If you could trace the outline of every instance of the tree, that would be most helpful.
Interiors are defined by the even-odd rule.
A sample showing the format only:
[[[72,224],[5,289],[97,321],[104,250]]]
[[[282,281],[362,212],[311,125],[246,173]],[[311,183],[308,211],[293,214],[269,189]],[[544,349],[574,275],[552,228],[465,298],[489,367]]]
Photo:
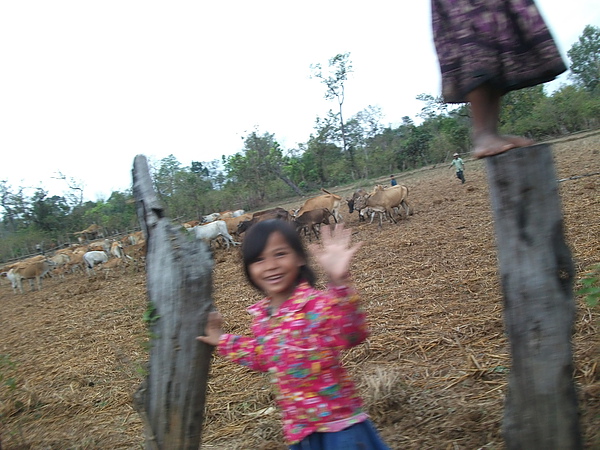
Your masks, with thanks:
[[[345,97],[344,83],[347,79],[349,74],[352,73],[352,67],[350,59],[350,53],[339,54],[329,59],[328,66],[328,72],[325,74],[320,63],[311,66],[314,77],[320,79],[327,89],[325,95],[325,99],[330,100],[335,99],[339,107],[339,117],[343,151],[349,155],[351,166],[353,173],[357,172],[354,154],[354,149],[348,145],[343,116],[342,111],[342,107]]]
[[[13,188],[5,180],[0,182],[0,205],[5,210],[4,221],[9,225],[10,229],[13,233],[19,231],[17,230],[22,227],[24,216],[27,210],[27,201],[23,192],[24,188],[20,188],[15,192],[13,192]]]
[[[259,158],[259,164],[263,164],[268,172],[274,175],[291,188],[297,195],[302,196],[302,191],[284,174],[283,167],[285,163],[280,145],[274,138],[274,135],[266,133],[259,137],[255,131],[246,138],[245,145],[247,152],[254,151]]]
[[[203,168],[198,165],[193,163],[192,169],[182,166],[180,162],[172,154],[160,161],[160,165],[154,176],[154,181],[156,190],[172,216],[172,217],[177,218],[183,217],[188,218],[192,217],[196,218],[201,214],[204,202],[202,201],[201,193],[205,192],[211,188],[210,182],[204,179],[202,175]]]
[[[575,81],[587,90],[591,92],[595,92],[600,81],[600,27],[597,26],[587,25],[579,39],[571,48],[567,53],[571,61],[570,70]]]
[[[192,161],[191,164],[190,168],[191,172],[200,176],[209,177],[209,171],[208,167],[204,164],[202,162]]]
[[[369,152],[371,156],[370,161],[371,168],[374,173],[393,173],[400,167],[398,164],[398,154],[401,148],[402,134],[398,128],[394,129],[389,127],[384,129],[370,140],[368,144],[369,148]]]
[[[416,96],[416,99],[425,102],[425,106],[420,110],[422,111],[416,115],[423,119],[434,117],[440,115],[444,115],[448,112],[450,104],[444,102],[443,98],[440,96],[435,97],[430,94],[423,93]]]
[[[61,224],[68,216],[70,209],[66,201],[63,197],[55,196],[47,197],[48,193],[42,189],[38,188],[32,198],[30,213],[32,224],[41,231],[47,232],[56,231],[61,229]]]
[[[368,178],[370,170],[370,149],[367,142],[375,137],[382,129],[380,122],[382,115],[381,108],[370,106],[365,109],[360,111],[347,122],[346,126],[348,138],[350,142],[349,146],[355,150],[362,150],[363,161],[362,174],[363,178]]]
[[[301,190],[286,174],[284,167],[286,162],[281,149],[273,134],[265,133],[261,135],[254,131],[245,138],[243,153],[237,153],[226,159],[225,167],[230,181],[226,186],[231,190],[237,192],[239,196],[245,196],[250,205],[258,206],[265,203],[269,199],[277,196],[284,184],[290,187],[297,195],[303,195]]]
[[[84,189],[85,185],[83,182],[72,177],[68,177],[62,173],[63,172],[58,171],[56,176],[52,178],[59,180],[62,180],[66,182],[69,189],[71,191],[68,195],[68,199],[72,205],[77,205],[82,206],[83,202]]]
[[[542,84],[523,89],[512,91],[502,97],[502,107],[500,117],[500,131],[509,134],[528,135],[527,121],[537,104],[545,99],[543,86]]]
[[[163,200],[165,196],[172,196],[176,188],[176,177],[182,169],[181,164],[172,153],[170,155],[162,159],[161,159],[159,168],[154,175],[154,180],[155,188]]]
[[[312,182],[316,182],[320,186],[327,185],[334,171],[335,162],[344,159],[340,149],[334,143],[337,139],[337,134],[338,128],[335,123],[337,119],[336,115],[330,110],[328,114],[325,118],[317,117],[315,124],[315,133],[311,135],[307,144],[307,148],[302,157],[304,164],[307,179]]]

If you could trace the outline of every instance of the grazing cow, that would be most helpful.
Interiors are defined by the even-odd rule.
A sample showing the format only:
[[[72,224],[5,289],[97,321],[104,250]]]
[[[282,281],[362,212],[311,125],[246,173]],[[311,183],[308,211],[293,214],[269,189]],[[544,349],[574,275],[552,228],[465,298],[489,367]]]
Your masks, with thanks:
[[[88,251],[83,256],[83,261],[85,262],[88,275],[95,274],[94,267],[101,264],[108,262],[108,255],[103,251]]]
[[[8,280],[11,284],[14,293],[16,294],[17,292],[18,285],[16,276],[12,267],[8,272],[2,272],[2,276],[6,276]]]
[[[126,237],[129,245],[135,245],[145,240],[145,239],[144,235],[142,231],[138,231],[131,234]]]
[[[109,254],[111,246],[111,241],[108,239],[104,239],[102,240],[96,241],[89,243],[88,248],[87,246],[87,251],[103,251]]]
[[[101,227],[97,224],[93,224],[84,230],[78,232],[72,233],[77,236],[80,243],[91,240],[95,239],[98,237],[105,237]]]
[[[375,211],[384,211],[387,213],[394,223],[398,223],[394,217],[394,208],[404,207],[407,216],[409,215],[410,209],[407,202],[408,188],[403,185],[398,185],[396,186],[385,189],[381,186],[377,186],[374,192],[365,196],[362,196],[356,199],[355,208],[359,209],[370,208]],[[382,217],[380,213],[380,219],[379,226],[382,227]]]
[[[310,211],[307,211],[300,216],[293,220],[296,226],[297,230],[304,229],[305,235],[308,234],[310,240],[310,230],[311,228],[317,240],[319,237],[317,226],[320,228],[320,224],[324,224],[329,225],[330,223],[329,218],[332,217],[332,213],[326,208],[323,208],[314,210]]]
[[[327,208],[332,214],[336,223],[344,220],[343,219],[339,212],[339,210],[343,200],[340,196],[330,193],[326,190],[322,189],[326,194],[308,199],[296,213],[296,217],[301,216],[304,212],[323,208]]]
[[[72,252],[70,258],[70,262],[67,267],[69,268],[68,272],[73,273],[76,271],[83,270],[85,263],[83,259],[83,255],[86,254],[84,250],[79,249]]]
[[[57,253],[49,258],[47,258],[53,261],[56,266],[63,266],[68,263],[71,259],[68,254],[63,252],[64,253]]]
[[[116,257],[116,258],[123,259],[128,258],[121,243],[117,241],[113,241],[110,248],[110,254]]]
[[[200,221],[198,220],[193,220],[191,221],[185,222],[182,224],[184,228],[192,228],[200,224]]]
[[[352,197],[346,199],[348,205],[349,211],[349,213],[353,213],[355,209],[358,211],[359,215],[359,223],[361,220],[365,220],[363,214],[361,214],[361,211],[355,208],[355,203],[358,198],[364,196],[368,195],[367,191],[361,188],[354,192]]]
[[[224,211],[219,213],[219,215],[218,219],[221,220],[228,218],[234,218],[242,215],[246,212],[244,210],[240,209],[241,210],[231,211]]]
[[[64,252],[60,253],[57,253],[48,259],[54,262],[55,267],[53,271],[48,273],[52,274],[53,272],[60,275],[63,274],[63,268],[70,262],[70,258],[68,254]]]
[[[31,291],[34,291],[34,287],[33,280],[35,280],[37,284],[37,290],[41,290],[42,286],[42,278],[55,266],[54,262],[46,259],[33,261],[29,260],[18,264],[12,269],[18,288],[21,293],[24,293],[22,282],[23,278],[29,280]]]
[[[361,220],[366,220],[366,216],[370,217],[370,224],[372,224],[376,213],[379,215],[381,222],[384,217],[388,219],[391,224],[393,221],[382,207],[366,207],[359,212]],[[396,214],[399,214],[398,208],[392,208]]]
[[[232,235],[238,235],[238,226],[241,222],[252,219],[252,215],[248,213],[236,217],[228,218],[222,220],[226,223],[228,232]]]
[[[233,212],[230,210],[226,210],[228,211],[223,211],[218,213],[218,219],[221,220],[225,218],[232,218],[233,216]]]
[[[189,230],[193,231],[196,239],[202,239],[206,241],[210,244],[210,242],[220,236],[224,238],[226,242],[227,248],[229,248],[230,243],[235,246],[240,244],[234,241],[232,236],[227,232],[227,226],[225,222],[220,220],[218,220],[204,225],[199,225]]]
[[[239,223],[238,228],[238,234],[244,233],[246,231],[254,224],[261,221],[270,219],[289,220],[290,216],[288,211],[280,207],[270,209],[256,212],[252,215],[252,219],[243,221]]]
[[[213,213],[202,217],[202,224],[210,223],[215,221],[220,218],[220,213]]]
[[[105,279],[109,279],[109,274],[115,270],[120,269],[120,273],[124,273],[129,263],[128,259],[120,258],[114,258],[101,265],[102,270],[104,271]]]
[[[138,244],[129,246],[127,248],[127,255],[131,257],[131,266],[136,272],[142,270],[144,266],[146,254],[146,241],[143,241]]]

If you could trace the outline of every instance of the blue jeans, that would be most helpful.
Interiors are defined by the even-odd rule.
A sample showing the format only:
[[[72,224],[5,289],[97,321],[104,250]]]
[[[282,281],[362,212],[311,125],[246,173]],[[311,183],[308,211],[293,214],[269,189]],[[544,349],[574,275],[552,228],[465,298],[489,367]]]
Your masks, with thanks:
[[[380,438],[375,428],[370,420],[353,425],[343,430],[336,432],[318,432],[310,434],[298,443],[290,446],[288,450],[390,450]]]

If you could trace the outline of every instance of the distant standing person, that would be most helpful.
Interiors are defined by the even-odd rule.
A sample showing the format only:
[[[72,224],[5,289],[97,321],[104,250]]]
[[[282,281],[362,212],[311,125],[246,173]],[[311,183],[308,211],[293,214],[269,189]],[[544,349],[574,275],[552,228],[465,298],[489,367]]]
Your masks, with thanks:
[[[454,153],[453,158],[454,156],[454,158],[450,166],[450,168],[454,166],[456,170],[456,174],[457,178],[461,180],[462,184],[466,183],[465,182],[464,171],[464,163],[462,159],[460,158],[458,153]]]
[[[391,186],[394,187],[392,186],[397,186],[397,182],[393,174],[389,176],[391,177],[390,178]]]
[[[533,0],[432,0],[432,29],[442,77],[442,95],[445,102],[454,103],[471,102],[472,121],[473,157],[480,158],[495,155],[514,148],[532,145],[533,141],[524,137],[499,134],[498,127],[501,99],[507,92],[533,86],[550,81],[567,69],[548,29]]]

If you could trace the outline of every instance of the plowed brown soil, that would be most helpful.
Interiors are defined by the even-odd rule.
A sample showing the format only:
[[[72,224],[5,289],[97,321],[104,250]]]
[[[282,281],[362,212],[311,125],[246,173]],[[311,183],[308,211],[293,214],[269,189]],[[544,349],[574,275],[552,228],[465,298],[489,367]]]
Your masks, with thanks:
[[[343,211],[347,225],[353,228],[354,239],[364,241],[352,271],[370,319],[372,334],[367,343],[350,351],[344,359],[361,389],[375,424],[391,449],[504,449],[500,428],[510,360],[502,319],[502,299],[498,279],[494,236],[484,164],[480,161],[466,162],[466,183],[462,186],[446,164],[399,175],[398,182],[408,186],[414,215],[396,225],[359,223],[357,216]],[[143,426],[132,406],[132,395],[142,379],[149,336],[142,318],[146,306],[145,273],[125,271],[88,278],[82,274],[46,280],[42,291],[15,295],[3,277],[0,289],[0,354],[8,357],[13,366],[0,359],[0,430],[3,449],[143,449]],[[203,444],[204,449],[242,450],[283,448],[279,421],[266,377],[216,358],[212,367]],[[586,448],[600,448],[600,404],[598,315],[600,306],[590,310],[578,296],[574,330],[575,379],[579,398],[581,426]],[[579,280],[591,265],[600,262],[600,174],[559,182],[567,241],[572,250]],[[225,316],[227,331],[247,335],[249,320],[245,308],[261,297],[244,282],[236,250],[215,250],[214,301]],[[553,142],[558,179],[600,172],[600,133],[594,132]],[[346,195],[352,190],[345,188],[331,191]],[[13,390],[3,383],[14,377]]]

